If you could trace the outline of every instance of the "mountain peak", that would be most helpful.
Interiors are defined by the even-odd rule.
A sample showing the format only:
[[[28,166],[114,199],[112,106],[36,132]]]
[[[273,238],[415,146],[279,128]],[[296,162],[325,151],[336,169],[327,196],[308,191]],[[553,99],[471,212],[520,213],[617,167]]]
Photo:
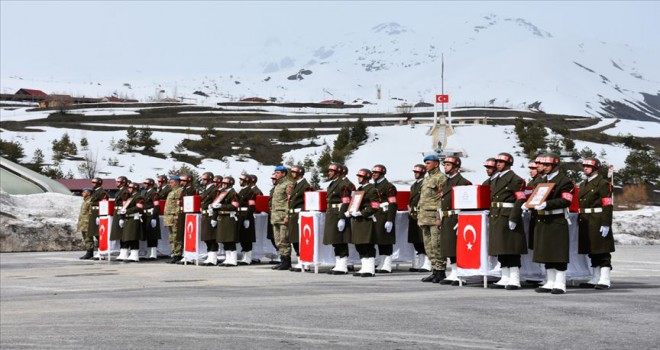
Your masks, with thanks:
[[[390,22],[388,23],[382,23],[375,26],[371,29],[376,33],[384,33],[388,35],[396,35],[404,33],[408,31],[409,30],[405,27],[395,22]]]

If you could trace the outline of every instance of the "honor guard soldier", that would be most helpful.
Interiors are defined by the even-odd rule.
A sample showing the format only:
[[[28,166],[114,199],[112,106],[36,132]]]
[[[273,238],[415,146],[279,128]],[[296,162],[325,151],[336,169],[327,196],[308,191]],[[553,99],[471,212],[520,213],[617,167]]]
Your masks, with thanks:
[[[139,185],[136,183],[130,183],[127,187],[127,197],[120,211],[120,216],[119,225],[122,229],[121,244],[121,248],[131,252],[123,261],[126,262],[139,262],[139,241],[142,236],[142,219],[144,203],[144,199],[139,195]]]
[[[201,226],[200,232],[201,240],[205,242],[207,249],[207,259],[201,264],[204,266],[216,266],[218,261],[217,251],[220,249],[216,239],[216,234],[215,230],[211,225],[212,218],[214,214],[212,203],[215,198],[217,191],[217,187],[214,182],[214,176],[212,172],[204,172],[200,178],[200,204],[202,211],[200,224]]]
[[[515,290],[520,288],[520,278],[521,254],[527,254],[527,247],[522,218],[522,204],[526,201],[525,188],[525,181],[511,170],[515,160],[510,153],[501,153],[496,156],[497,170],[497,175],[491,182],[490,188],[491,196],[491,204],[489,216],[489,230],[488,255],[497,257],[501,270],[501,279],[490,287],[495,288],[505,288],[509,290]]]
[[[346,223],[345,212],[346,214],[350,201],[352,192],[354,188],[351,183],[342,177],[343,170],[340,165],[333,163],[327,168],[328,178],[331,181],[327,188],[327,208],[324,226],[324,232],[323,245],[333,245],[335,256],[335,265],[332,269],[328,271],[328,274],[341,275],[348,273],[348,259],[349,251],[348,244],[350,241],[350,229]]]
[[[161,234],[159,219],[160,213],[160,198],[153,179],[148,178],[143,181],[143,190],[141,196],[144,200],[144,207],[143,228],[143,236],[142,240],[146,240],[148,249],[147,258],[149,260],[156,260],[158,257],[157,247]]]
[[[258,192],[254,191],[252,181],[252,175],[244,174],[239,177],[239,185],[243,188],[238,192],[239,200],[238,216],[239,228],[239,240],[242,250],[242,258],[238,263],[241,265],[250,265],[252,262],[252,254],[253,244],[256,240],[256,233],[255,228],[254,215],[256,204],[256,199],[257,195],[261,195],[261,191]]]
[[[289,270],[291,267],[291,244],[289,240],[288,227],[286,220],[288,215],[288,205],[287,188],[292,185],[291,179],[288,175],[288,169],[281,165],[275,168],[275,175],[278,179],[273,191],[272,197],[271,216],[271,222],[273,226],[274,237],[280,255],[281,263],[271,268],[274,270]]]
[[[395,226],[395,222],[397,210],[397,188],[384,177],[387,171],[385,165],[379,164],[372,167],[374,186],[379,192],[381,202],[379,211],[374,216],[376,219],[375,225],[376,239],[380,261],[379,265],[375,272],[382,273],[391,273],[393,246],[396,242]]]
[[[543,286],[536,288],[536,292],[543,293],[562,294],[566,292],[566,271],[569,260],[569,235],[568,208],[571,204],[574,185],[572,181],[559,171],[560,155],[553,153],[545,153],[539,159],[539,168],[543,173],[542,183],[555,183],[545,201],[533,208],[527,208],[523,203],[522,210],[536,210],[538,217],[534,234],[534,251],[533,262],[545,264],[547,281]]]
[[[525,193],[528,197],[532,193],[535,187],[541,182],[542,176],[538,168],[539,166],[536,159],[528,163],[530,178],[527,184]],[[537,216],[535,211],[530,211],[530,218],[528,228],[528,233],[527,237],[528,243],[528,249],[532,250],[534,245],[534,232],[535,224],[537,220]]]
[[[424,159],[425,167],[427,171],[427,175],[422,182],[422,187],[417,211],[418,215],[418,223],[424,239],[424,245],[427,255],[431,259],[432,274],[422,279],[421,282],[429,282],[438,283],[446,278],[446,259],[441,255],[440,238],[440,227],[441,223],[439,214],[439,210],[441,205],[441,192],[443,184],[446,182],[446,177],[440,172],[439,167],[440,161],[438,155],[427,155]]]
[[[497,168],[496,159],[494,158],[488,158],[484,163],[483,167],[484,166],[486,170],[486,173],[488,177],[482,184],[482,185],[486,186],[486,185],[490,186],[491,182],[492,179],[497,176]]]
[[[417,215],[417,207],[419,203],[423,180],[426,173],[425,165],[421,164],[417,164],[413,166],[413,171],[415,182],[411,185],[410,194],[410,198],[408,206],[409,215],[408,234],[408,242],[413,244],[416,254],[412,267],[408,270],[411,272],[431,272],[431,264],[430,260],[427,256],[425,250],[422,232],[418,224]]]
[[[591,266],[594,270],[594,274],[588,282],[579,284],[583,288],[607,289],[610,287],[611,253],[615,251],[613,235],[611,228],[613,211],[612,194],[612,185],[598,173],[601,167],[601,162],[595,158],[586,158],[582,163],[584,173],[587,179],[582,184],[579,189],[579,237],[578,254],[588,254],[591,261]]]
[[[115,196],[115,208],[122,208],[124,201],[128,198],[127,183],[127,178],[124,176],[120,176],[116,179],[116,183],[118,190]],[[110,233],[110,240],[114,241],[121,240],[122,234],[122,229],[119,225],[120,217],[119,210],[115,210],[113,216],[113,220]],[[116,260],[122,261],[128,258],[128,249],[124,247],[121,242],[119,243],[123,246],[120,249],[120,253]]]
[[[232,267],[237,266],[238,262],[236,246],[239,240],[238,221],[237,212],[239,205],[239,196],[233,188],[235,182],[232,177],[227,176],[223,178],[221,187],[212,206],[214,211],[214,216],[211,222],[212,226],[216,228],[216,239],[218,243],[222,243],[225,254],[225,261],[219,266]]]
[[[85,260],[92,259],[94,251],[94,241],[93,237],[88,234],[89,219],[91,208],[91,200],[90,196],[93,190],[92,188],[88,187],[83,189],[82,194],[83,201],[80,209],[79,216],[77,224],[77,230],[81,232],[86,252],[85,254],[78,259]]]
[[[464,178],[459,171],[462,164],[461,159],[455,156],[448,156],[443,160],[443,164],[446,180],[442,185],[441,189],[440,234],[440,256],[444,259],[449,258],[450,261],[451,271],[448,277],[438,283],[442,284],[459,285],[456,262],[456,253],[458,216],[459,210],[454,210],[452,200],[452,189],[456,186],[465,186],[473,184]]]
[[[156,189],[159,197],[159,206],[164,206],[168,195],[171,190],[167,177],[163,175],[159,175],[157,178],[157,185]]]
[[[108,195],[102,186],[103,180],[97,177],[91,180],[93,190],[90,196],[90,204],[89,221],[87,230],[87,234],[91,237],[95,237],[98,245],[99,235],[99,225],[100,221],[99,214],[99,201],[108,199]],[[98,258],[100,259],[100,255]]]
[[[376,238],[375,225],[377,225],[374,215],[381,209],[380,204],[380,196],[374,185],[369,182],[372,177],[372,172],[367,169],[360,169],[356,175],[359,186],[356,191],[363,191],[364,193],[358,210],[353,212],[347,212],[352,218],[351,226],[352,230],[351,242],[355,245],[356,249],[360,256],[361,262],[361,269],[352,275],[356,277],[371,277],[375,276],[375,248]]]
[[[179,230],[179,213],[182,203],[182,193],[181,180],[179,176],[171,176],[169,182],[170,191],[169,191],[165,201],[164,215],[165,213],[164,222],[165,226],[169,229],[169,241],[173,258],[167,262],[172,264],[176,263],[182,259],[183,249],[181,242],[183,238],[183,232]]]
[[[300,256],[299,245],[299,214],[304,208],[304,202],[305,192],[312,191],[314,190],[304,177],[305,170],[301,167],[296,166],[292,167],[290,172],[294,182],[287,190],[288,200],[288,215],[286,220],[288,227],[289,241],[291,242],[298,257]],[[303,266],[299,259],[295,267],[290,268],[290,271],[295,272],[302,272],[304,267]]]

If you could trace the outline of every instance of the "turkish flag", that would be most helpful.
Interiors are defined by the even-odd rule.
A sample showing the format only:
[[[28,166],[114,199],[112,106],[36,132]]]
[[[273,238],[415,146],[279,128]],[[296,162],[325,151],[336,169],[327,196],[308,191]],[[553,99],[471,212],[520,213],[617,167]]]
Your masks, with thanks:
[[[300,236],[299,245],[300,253],[299,260],[305,262],[314,262],[315,232],[315,224],[313,216],[306,216],[300,215]]]
[[[99,251],[103,252],[108,251],[109,247],[109,235],[110,231],[109,218],[107,217],[101,217],[99,220]]]
[[[482,219],[482,215],[459,215],[457,237],[457,245],[456,249],[457,267],[465,269],[479,269],[481,266],[481,252],[483,223]]]
[[[436,103],[449,103],[449,95],[443,94],[441,95],[436,95]]]
[[[186,214],[185,221],[184,238],[184,242],[185,252],[196,253],[197,249],[198,225],[198,218],[196,214]]]

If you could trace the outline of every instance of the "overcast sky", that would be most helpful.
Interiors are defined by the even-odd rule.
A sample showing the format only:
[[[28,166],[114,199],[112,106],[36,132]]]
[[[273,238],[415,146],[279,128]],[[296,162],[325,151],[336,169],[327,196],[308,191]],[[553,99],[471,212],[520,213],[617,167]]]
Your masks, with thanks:
[[[557,37],[578,35],[658,50],[660,1],[641,2],[624,1],[550,2],[452,2],[372,1],[352,2],[274,1],[198,2],[156,1],[70,2],[0,1],[1,22],[0,63],[3,77],[16,74],[36,78],[51,77],[81,79],[105,78],[118,74],[161,74],[167,72],[178,75],[203,73],[214,67],[234,64],[241,53],[252,52],[272,36],[282,41],[311,40],[350,32],[365,31],[382,22],[396,22],[419,31],[441,31],[443,18],[481,16],[493,13],[503,16],[524,18]]]

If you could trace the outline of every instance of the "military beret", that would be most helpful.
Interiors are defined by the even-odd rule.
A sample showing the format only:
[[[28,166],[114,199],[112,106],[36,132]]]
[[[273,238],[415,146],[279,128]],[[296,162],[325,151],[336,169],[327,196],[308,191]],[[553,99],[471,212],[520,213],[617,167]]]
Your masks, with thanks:
[[[286,166],[280,165],[275,168],[275,171],[286,172],[289,170],[285,167]]]
[[[174,176],[170,176],[170,180],[180,181],[181,180],[179,176],[173,175]]]
[[[81,190],[85,191],[88,191],[93,192],[93,189],[90,187],[86,187]]]
[[[424,162],[429,161],[434,161],[439,162],[440,160],[438,156],[436,155],[428,155],[424,157]]]

